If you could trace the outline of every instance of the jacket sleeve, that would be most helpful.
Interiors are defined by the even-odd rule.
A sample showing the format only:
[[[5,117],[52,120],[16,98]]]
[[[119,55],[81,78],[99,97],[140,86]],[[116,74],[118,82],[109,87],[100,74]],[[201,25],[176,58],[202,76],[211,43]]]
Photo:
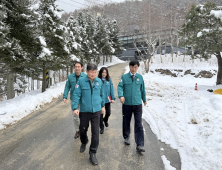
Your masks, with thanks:
[[[73,95],[74,96],[72,102],[72,110],[74,110],[78,109],[79,102],[81,95],[81,88],[79,80],[76,85],[74,90]]]
[[[141,97],[144,103],[146,102],[146,92],[145,88],[144,79],[141,85]]]
[[[123,76],[121,76],[121,78],[117,88],[118,92],[118,96],[119,98],[123,97]]]
[[[69,79],[67,79],[64,91],[63,95],[63,99],[67,99],[68,95],[68,91],[69,92],[71,87],[69,77],[67,78]],[[70,93],[70,95],[71,95],[71,94]]]
[[[115,97],[115,90],[114,89],[112,80],[110,78],[110,86],[111,96],[112,100],[113,100],[117,99]]]
[[[102,100],[101,105],[101,107],[104,107],[105,105],[105,97],[104,90],[105,86],[103,82],[100,90],[100,95]]]

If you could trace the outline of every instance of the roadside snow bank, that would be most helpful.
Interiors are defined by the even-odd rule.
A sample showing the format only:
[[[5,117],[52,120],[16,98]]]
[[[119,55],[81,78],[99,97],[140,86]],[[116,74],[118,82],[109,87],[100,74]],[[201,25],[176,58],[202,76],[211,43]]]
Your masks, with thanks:
[[[209,89],[217,89],[222,88],[222,86],[215,86],[216,75],[209,79],[203,78],[195,78],[192,76],[177,77],[165,76],[158,73],[148,73],[143,76],[145,82],[148,104],[144,109],[143,117],[150,125],[153,132],[157,135],[158,139],[167,144],[170,144],[172,148],[177,149],[181,158],[182,170],[192,169],[193,170],[217,170],[222,169],[222,137],[221,133],[222,129],[222,95],[216,95],[207,91]],[[195,83],[198,83],[198,91],[194,91]],[[141,68],[138,72],[142,72]]]
[[[41,90],[37,90],[23,94],[10,100],[8,100],[0,102],[0,130],[5,128],[9,125],[13,124],[25,117],[32,112],[38,110],[43,106],[48,103],[49,103],[54,99],[52,98],[57,98],[63,93],[65,85],[65,82],[61,82],[52,87],[48,89],[43,93],[41,93]]]

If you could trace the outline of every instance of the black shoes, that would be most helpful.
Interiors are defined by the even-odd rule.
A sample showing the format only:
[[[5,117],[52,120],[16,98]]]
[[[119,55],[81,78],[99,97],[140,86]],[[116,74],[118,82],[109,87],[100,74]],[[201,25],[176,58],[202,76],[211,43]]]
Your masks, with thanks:
[[[79,135],[79,131],[76,131],[76,135],[75,133],[74,138],[75,139],[79,138],[80,134]]]
[[[127,145],[130,145],[129,137],[127,137],[124,142],[126,146]]]
[[[98,165],[98,160],[97,162],[96,154],[94,153],[90,153],[90,157],[89,158],[92,164],[94,165]]]
[[[100,132],[100,134],[103,134],[104,133],[104,129],[101,129]]]
[[[105,126],[108,127],[109,126],[108,122],[104,122]]]
[[[80,149],[80,153],[84,152],[86,148],[86,146],[88,142],[87,140],[86,144],[81,144]]]
[[[145,149],[141,146],[137,146],[136,149],[138,152],[145,152]]]

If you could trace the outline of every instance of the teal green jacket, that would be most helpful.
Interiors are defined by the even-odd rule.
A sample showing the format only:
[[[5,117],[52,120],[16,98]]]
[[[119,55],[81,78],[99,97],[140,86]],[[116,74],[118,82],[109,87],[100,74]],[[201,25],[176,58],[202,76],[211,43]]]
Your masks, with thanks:
[[[118,97],[124,97],[125,99],[124,105],[138,105],[142,104],[142,99],[145,104],[146,100],[146,94],[144,82],[142,75],[141,75],[137,73],[136,74],[132,81],[131,75],[129,71],[129,73],[122,75],[122,76],[118,85]]]
[[[70,91],[70,100],[73,100],[73,93],[77,82],[76,79],[76,74],[74,73],[69,75],[67,80],[66,83],[63,95],[63,99],[67,99],[69,91]],[[79,77],[79,78],[84,77],[87,75],[84,73],[82,71]]]
[[[105,103],[109,103],[108,96],[111,96],[112,100],[113,100],[117,99],[115,98],[115,94],[112,80],[110,78],[109,81],[105,80],[103,81],[104,85],[104,89]]]
[[[80,78],[75,87],[72,103],[72,110],[76,110],[77,109],[79,104],[80,104],[80,112],[87,112],[94,113],[100,111],[103,106],[104,108],[105,103],[104,94],[104,89],[103,84],[101,79],[96,77],[94,80],[94,86],[92,83],[93,82],[88,79],[88,76],[82,78]],[[91,89],[92,86],[92,91]],[[90,86],[91,83],[91,87]]]

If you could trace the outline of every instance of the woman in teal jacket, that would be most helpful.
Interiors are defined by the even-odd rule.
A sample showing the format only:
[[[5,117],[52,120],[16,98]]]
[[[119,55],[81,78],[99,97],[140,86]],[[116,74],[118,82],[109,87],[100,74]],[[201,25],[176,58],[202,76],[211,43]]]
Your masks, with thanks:
[[[102,67],[99,72],[98,77],[102,80],[103,84],[105,100],[105,109],[106,113],[104,118],[103,119],[103,114],[101,114],[100,121],[100,133],[103,134],[104,132],[104,124],[105,124],[106,128],[107,127],[109,126],[108,121],[108,119],[111,113],[110,104],[110,103],[114,103],[116,98],[115,99],[115,94],[113,84],[111,79],[109,75],[108,69],[106,67]],[[103,121],[104,123],[103,125]]]

